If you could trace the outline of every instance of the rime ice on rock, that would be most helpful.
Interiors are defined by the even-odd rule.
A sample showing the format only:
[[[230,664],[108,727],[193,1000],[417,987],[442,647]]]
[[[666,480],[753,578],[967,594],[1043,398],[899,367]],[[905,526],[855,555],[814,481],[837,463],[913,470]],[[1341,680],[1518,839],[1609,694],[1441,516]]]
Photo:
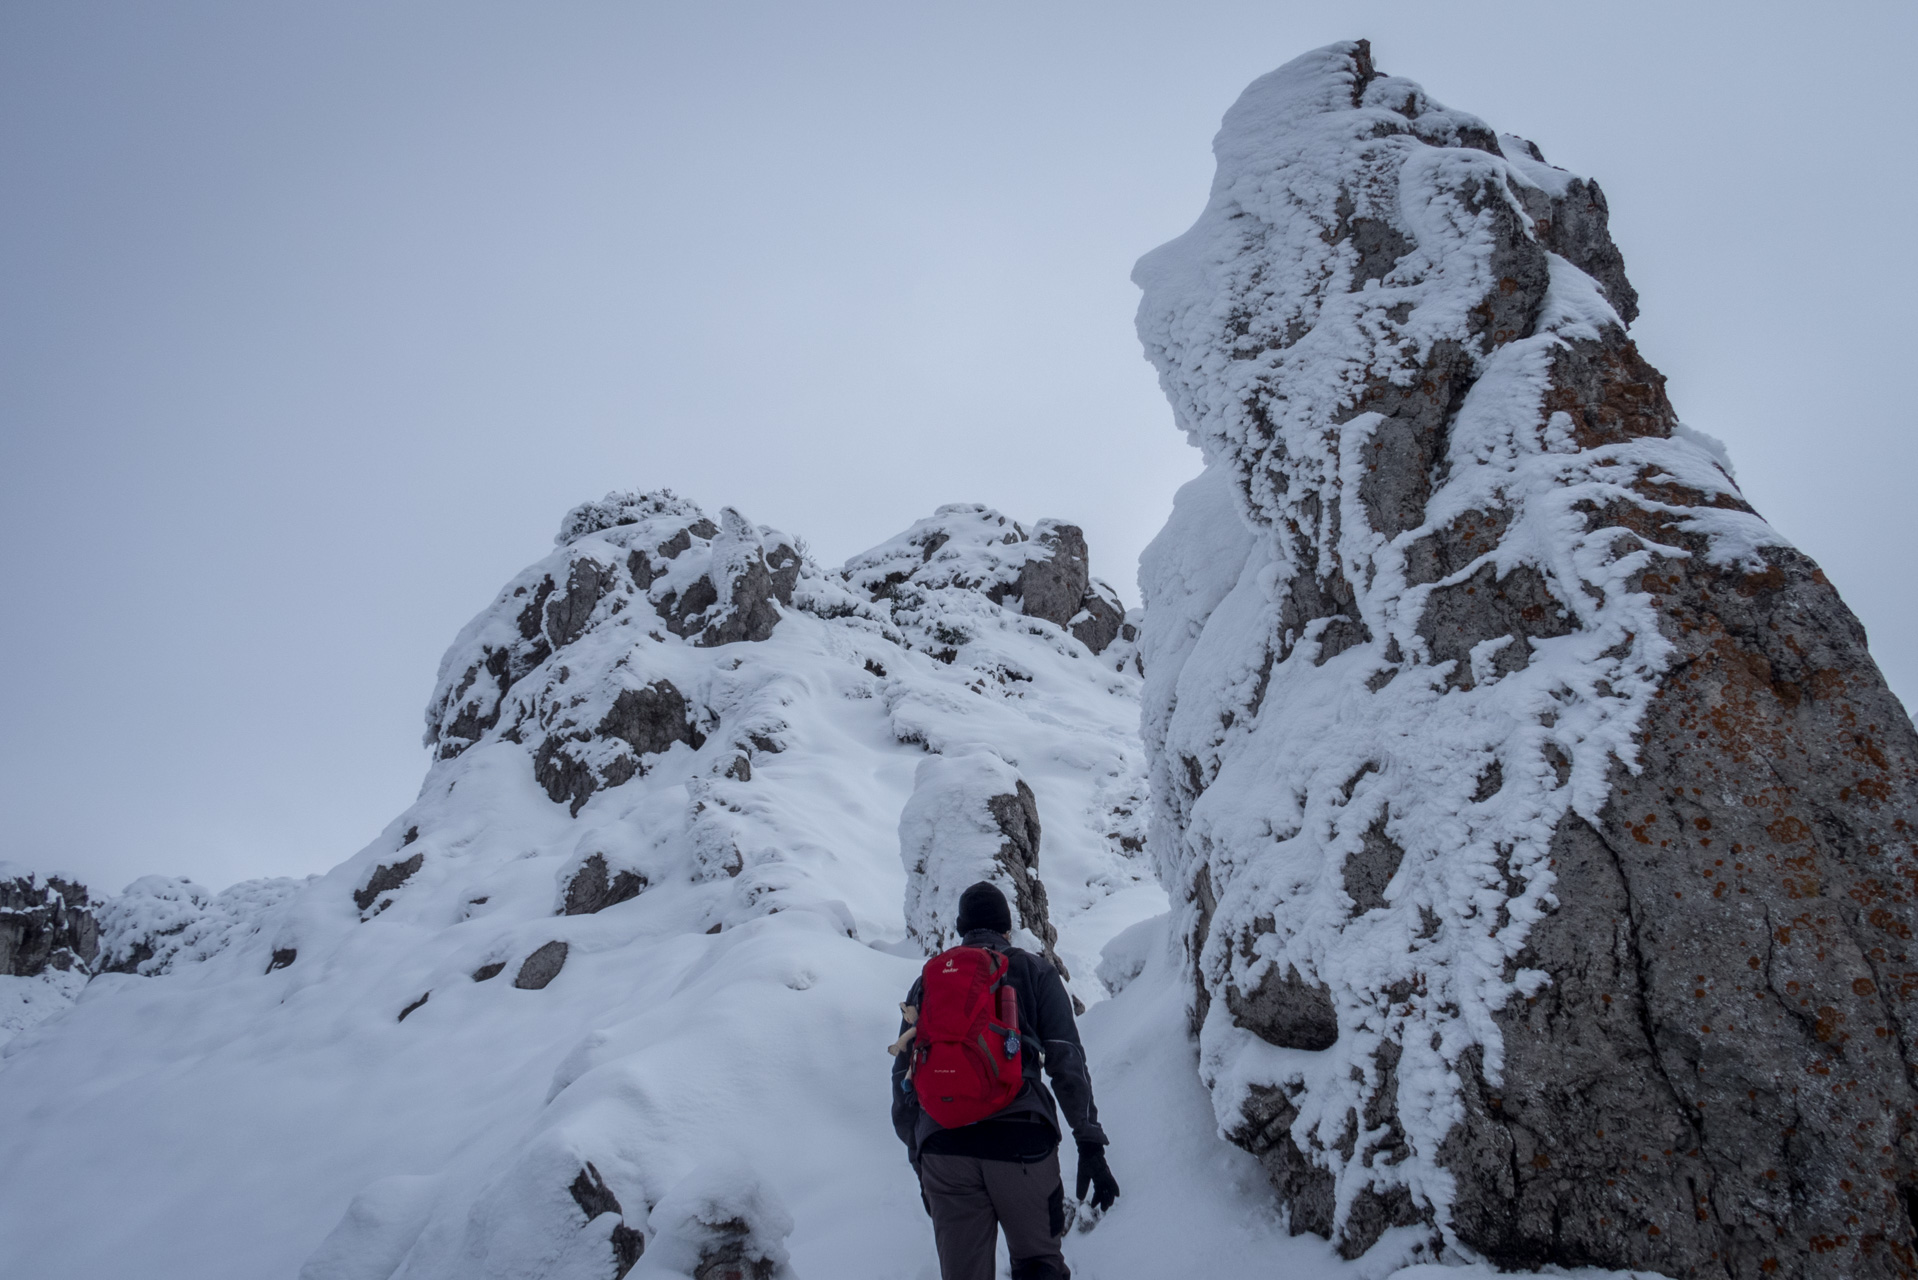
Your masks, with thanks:
[[[1751,513],[1713,442],[1683,427],[1623,328],[1637,310],[1597,187],[1373,66],[1364,42],[1320,49],[1255,82],[1224,117],[1209,205],[1190,231],[1140,261],[1139,332],[1181,426],[1208,464],[1143,559],[1145,703],[1160,874],[1183,908],[1204,1074],[1223,1128],[1262,1159],[1299,1229],[1329,1235],[1352,1257],[1386,1236],[1523,1267],[1551,1263],[1732,1276],[1911,1275],[1918,1152],[1912,1083],[1918,738],[1866,654],[1862,632],[1816,568]]]
[[[1050,920],[1045,886],[1038,873],[1041,832],[1034,792],[1015,770],[995,753],[981,749],[955,755],[929,757],[918,765],[913,793],[900,818],[900,847],[907,875],[905,905],[907,932],[930,956],[959,942],[956,923],[961,894],[972,884],[985,880],[999,886],[1013,910],[1016,940],[1043,954],[1069,978],[1054,949],[1058,934]]]
[[[1126,614],[1111,586],[1090,577],[1087,547],[1079,527],[1051,519],[1039,521],[1032,530],[981,504],[948,504],[895,539],[850,560],[844,570],[850,585],[889,605],[895,620],[920,644],[940,656],[972,634],[944,616],[957,603],[962,613],[983,611],[952,592],[977,594],[994,607],[1015,599],[1020,615],[1044,620],[1073,635],[1098,655],[1119,635]]]
[[[0,1044],[65,1009],[79,994],[97,962],[100,950],[99,929],[87,887],[57,875],[41,876],[15,864],[0,862]]]

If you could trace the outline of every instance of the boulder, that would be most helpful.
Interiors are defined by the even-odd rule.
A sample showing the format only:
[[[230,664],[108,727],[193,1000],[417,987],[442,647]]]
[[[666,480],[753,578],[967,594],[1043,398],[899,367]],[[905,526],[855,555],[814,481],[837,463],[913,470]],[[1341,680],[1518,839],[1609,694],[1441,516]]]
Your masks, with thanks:
[[[554,940],[542,945],[529,955],[522,963],[513,982],[514,988],[526,990],[540,990],[547,986],[561,971],[566,961],[569,950],[568,942]]]
[[[1043,520],[1034,528],[1035,551],[1044,551],[1044,556],[1033,554],[1022,565],[1018,580],[1018,592],[1025,616],[1044,618],[1063,628],[1078,614],[1089,587],[1088,555],[1086,542],[1080,527],[1051,520]]]
[[[1540,151],[1379,72],[1363,41],[1320,49],[1255,82],[1225,117],[1211,201],[1194,229],[1140,261],[1140,333],[1183,426],[1211,460],[1143,561],[1145,698],[1159,872],[1181,905],[1204,1074],[1228,1132],[1263,1161],[1298,1230],[1319,1231],[1355,1257],[1397,1226],[1512,1268],[1588,1266],[1740,1280],[1913,1275],[1918,1184],[1918,950],[1918,734],[1870,658],[1862,629],[1821,572],[1751,511],[1718,443],[1680,424],[1659,376],[1626,334],[1637,307],[1597,184],[1546,165]]]
[[[1126,611],[1114,590],[1103,582],[1093,579],[1080,602],[1079,610],[1068,624],[1069,631],[1095,654],[1101,653],[1120,637],[1125,627]]]
[[[929,757],[918,766],[913,793],[900,818],[901,855],[907,871],[906,916],[908,933],[930,956],[959,942],[956,926],[960,894],[972,884],[986,880],[999,886],[1013,908],[1015,929],[1025,929],[1029,938],[1014,938],[1042,953],[1066,977],[1070,976],[1055,950],[1057,930],[1050,920],[1045,886],[1038,873],[1041,831],[1034,792],[1012,767],[991,751],[975,750],[960,754]]]

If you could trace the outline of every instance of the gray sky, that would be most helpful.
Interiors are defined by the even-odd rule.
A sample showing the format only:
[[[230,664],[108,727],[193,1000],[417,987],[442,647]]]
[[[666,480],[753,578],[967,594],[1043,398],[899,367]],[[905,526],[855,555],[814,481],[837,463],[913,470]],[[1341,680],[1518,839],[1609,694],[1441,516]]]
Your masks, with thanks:
[[[147,871],[207,882],[323,870],[353,852],[412,799],[425,766],[419,720],[443,647],[512,573],[543,554],[565,508],[613,488],[665,486],[803,535],[830,562],[882,540],[943,501],[987,501],[1025,520],[1056,514],[1085,526],[1098,572],[1134,600],[1133,563],[1195,467],[1132,337],[1131,262],[1190,223],[1204,202],[1218,117],[1251,78],[1328,40],[1369,36],[1380,64],[1602,182],[1644,314],[1634,331],[1686,420],[1727,440],[1752,502],[1823,565],[1865,622],[1894,688],[1918,696],[1910,398],[1913,194],[1906,74],[1918,49],[1918,9],[1906,5],[1526,4],[399,4],[17,3],[0,7],[0,660],[11,692],[0,725],[0,858],[71,870],[108,891]]]

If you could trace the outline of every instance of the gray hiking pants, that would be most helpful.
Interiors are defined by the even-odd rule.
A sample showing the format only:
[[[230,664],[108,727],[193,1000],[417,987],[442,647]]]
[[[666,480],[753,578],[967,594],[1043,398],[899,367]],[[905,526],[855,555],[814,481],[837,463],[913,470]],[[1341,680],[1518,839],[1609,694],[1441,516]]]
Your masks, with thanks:
[[[994,1280],[996,1227],[1004,1229],[1015,1280],[1070,1280],[1060,1247],[1064,1229],[1064,1198],[1057,1150],[1041,1160],[1028,1163],[929,1153],[920,1158],[921,1183],[932,1218],[943,1280]]]

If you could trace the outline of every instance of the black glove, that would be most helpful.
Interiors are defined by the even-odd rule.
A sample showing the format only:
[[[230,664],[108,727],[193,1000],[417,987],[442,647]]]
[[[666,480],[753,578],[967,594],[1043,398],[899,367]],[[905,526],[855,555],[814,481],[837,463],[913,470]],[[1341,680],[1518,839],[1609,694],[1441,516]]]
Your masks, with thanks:
[[[1078,1158],[1076,1184],[1076,1198],[1085,1202],[1089,1186],[1094,1191],[1090,1202],[1102,1212],[1110,1208],[1121,1192],[1107,1162],[1103,1145],[1080,1142],[1078,1146]]]

